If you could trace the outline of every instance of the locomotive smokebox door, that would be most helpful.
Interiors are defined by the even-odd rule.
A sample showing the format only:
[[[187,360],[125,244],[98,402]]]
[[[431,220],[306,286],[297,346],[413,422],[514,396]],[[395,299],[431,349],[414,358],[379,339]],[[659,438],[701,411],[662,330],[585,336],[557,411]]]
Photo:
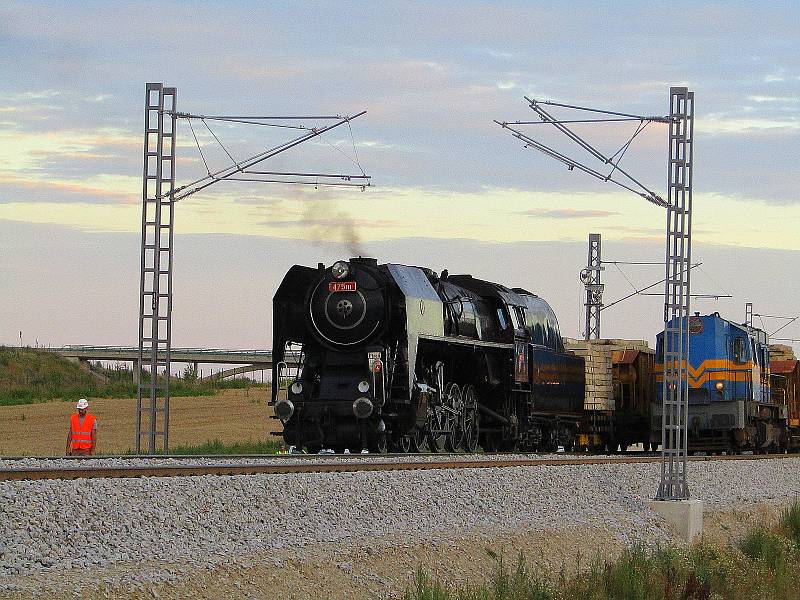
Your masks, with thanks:
[[[515,344],[515,382],[520,383],[527,383],[529,380],[529,368],[528,370],[529,359],[528,346],[526,342],[516,341]]]

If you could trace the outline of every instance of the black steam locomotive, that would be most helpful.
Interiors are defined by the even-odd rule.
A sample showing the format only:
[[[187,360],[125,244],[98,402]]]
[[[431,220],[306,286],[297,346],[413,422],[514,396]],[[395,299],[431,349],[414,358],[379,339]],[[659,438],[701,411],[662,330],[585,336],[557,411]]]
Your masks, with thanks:
[[[584,399],[584,360],[565,350],[556,318],[547,301],[527,291],[460,275],[437,274],[427,268],[379,263],[374,259],[357,258],[315,268],[296,265],[289,270],[274,296],[274,355],[272,403],[277,418],[283,422],[285,443],[316,451],[322,448],[376,451],[474,451],[479,444],[486,450],[509,449],[544,450],[570,446],[579,431]]]

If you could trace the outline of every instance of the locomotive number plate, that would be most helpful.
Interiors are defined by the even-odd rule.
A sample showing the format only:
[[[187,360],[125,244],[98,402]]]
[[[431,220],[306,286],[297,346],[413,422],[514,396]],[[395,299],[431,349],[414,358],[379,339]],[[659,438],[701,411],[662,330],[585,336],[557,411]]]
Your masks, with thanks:
[[[356,281],[348,281],[346,282],[329,282],[329,292],[355,292],[357,288]]]

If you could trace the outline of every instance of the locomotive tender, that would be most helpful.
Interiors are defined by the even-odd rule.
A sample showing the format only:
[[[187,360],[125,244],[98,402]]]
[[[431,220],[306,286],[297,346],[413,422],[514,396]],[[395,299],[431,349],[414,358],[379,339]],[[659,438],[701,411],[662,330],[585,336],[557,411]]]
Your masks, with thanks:
[[[380,451],[475,450],[479,444],[486,450],[520,448],[524,450],[570,448],[580,427],[584,398],[584,360],[565,350],[555,314],[545,300],[523,289],[507,287],[465,275],[437,274],[427,268],[394,264],[378,264],[376,259],[355,258],[315,268],[293,265],[274,295],[274,353],[272,406],[284,426],[285,443],[316,451],[322,448]]]

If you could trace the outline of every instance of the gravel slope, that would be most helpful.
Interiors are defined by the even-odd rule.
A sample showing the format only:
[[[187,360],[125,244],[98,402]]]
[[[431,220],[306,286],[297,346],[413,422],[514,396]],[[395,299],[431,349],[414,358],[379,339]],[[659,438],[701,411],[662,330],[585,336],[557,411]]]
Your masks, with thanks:
[[[662,521],[643,505],[656,491],[659,469],[657,463],[418,471],[60,481],[0,482],[0,590],[34,591],[41,582],[66,569],[136,565],[135,574],[129,569],[117,569],[107,582],[134,577],[149,583],[181,577],[181,570],[214,565],[252,552],[367,537],[398,537],[409,542],[476,528],[550,530],[570,525],[601,527],[612,531],[620,540],[652,542],[665,537]],[[699,462],[689,465],[692,496],[706,501],[709,508],[723,508],[746,502],[797,497],[800,492],[800,457],[780,460]]]

